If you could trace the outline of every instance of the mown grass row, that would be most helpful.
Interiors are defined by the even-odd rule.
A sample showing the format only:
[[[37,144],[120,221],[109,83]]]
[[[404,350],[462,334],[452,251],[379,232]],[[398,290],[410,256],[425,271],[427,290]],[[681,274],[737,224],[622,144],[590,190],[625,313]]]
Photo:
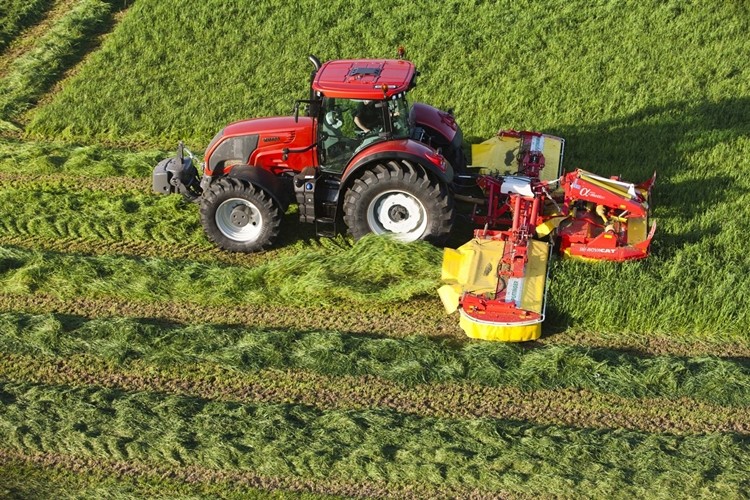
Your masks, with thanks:
[[[150,182],[138,178],[120,177],[90,178],[57,174],[41,175],[0,173],[0,195],[15,211],[0,217],[0,230],[5,238],[20,237],[42,240],[41,249],[53,249],[60,240],[77,240],[88,241],[95,247],[101,244],[126,243],[145,244],[151,249],[146,252],[150,256],[161,246],[163,251],[155,255],[166,257],[176,255],[182,257],[217,260],[248,264],[270,260],[281,254],[293,253],[306,246],[314,245],[314,226],[299,223],[296,207],[291,207],[284,218],[282,233],[271,251],[247,255],[217,252],[215,245],[208,241],[201,225],[197,206],[186,202],[179,196],[157,196],[150,193]]]
[[[78,355],[89,355],[117,365],[140,361],[163,368],[208,364],[245,373],[255,373],[265,369],[302,370],[328,376],[372,376],[409,386],[442,383],[470,383],[494,387],[510,386],[524,390],[559,389],[579,389],[631,398],[686,398],[722,405],[750,407],[750,370],[745,362],[718,359],[713,357],[684,358],[669,356],[642,357],[617,351],[564,346],[529,349],[514,345],[482,342],[460,344],[418,336],[401,339],[371,338],[332,331],[300,331],[260,328],[237,328],[210,325],[172,326],[125,318],[92,320],[58,315],[31,315],[23,313],[0,313],[0,350],[9,354],[42,355],[63,358]]]
[[[0,81],[0,120],[9,121],[16,119],[19,115],[30,108],[40,98],[74,61],[80,57],[91,37],[98,33],[107,25],[113,6],[108,2],[100,0],[81,0],[68,12],[63,16],[39,39],[35,43],[33,48],[12,62],[7,73]]]
[[[375,376],[322,375],[309,370],[289,370],[267,369],[245,371],[206,362],[165,366],[139,360],[117,363],[86,354],[63,357],[6,353],[0,361],[0,380],[78,387],[93,385],[126,391],[149,391],[231,402],[259,404],[300,404],[323,410],[356,410],[381,409],[427,417],[450,418],[493,418],[508,419],[541,425],[560,425],[594,429],[623,429],[680,435],[722,432],[750,435],[750,409],[715,405],[691,399],[630,398],[579,389],[545,389],[531,390],[505,386],[494,387],[470,382],[421,384],[409,385]]]
[[[0,462],[22,470],[29,470],[32,479],[48,470],[52,478],[52,485],[56,485],[55,480],[70,482],[74,493],[79,485],[106,483],[106,489],[102,488],[101,495],[110,497],[122,491],[128,491],[127,499],[144,492],[145,496],[189,498],[198,497],[291,499],[301,498],[306,500],[344,498],[402,498],[406,500],[419,500],[427,496],[431,498],[468,497],[480,500],[496,497],[479,493],[476,489],[465,489],[403,485],[399,487],[380,481],[354,482],[344,479],[336,481],[301,480],[293,478],[270,478],[249,472],[218,470],[210,467],[165,465],[135,461],[102,460],[72,455],[68,453],[42,453],[26,454],[6,449],[0,449]],[[19,486],[20,491],[25,491],[24,486]],[[521,495],[516,498],[527,498]]]
[[[22,30],[42,17],[51,4],[53,0],[5,0],[0,8],[0,54]]]
[[[425,244],[402,246],[389,242],[370,242],[352,247],[346,240],[321,239],[319,248],[302,241],[283,248],[275,255],[258,257],[259,264],[251,269],[214,263],[173,260],[166,256],[144,259],[115,256],[90,257],[8,249],[3,252],[15,263],[4,271],[4,292],[25,293],[35,290],[66,296],[99,297],[112,294],[126,299],[152,301],[179,300],[210,305],[248,304],[270,302],[305,305],[402,301],[415,296],[432,296],[439,285],[440,250]],[[637,338],[646,335],[673,338],[683,342],[749,343],[743,325],[750,320],[750,284],[739,270],[750,267],[741,229],[733,225],[724,231],[729,240],[705,238],[678,251],[668,260],[656,258],[644,262],[596,265],[558,261],[553,264],[550,281],[548,327]],[[85,191],[63,194],[53,190],[6,190],[8,197],[17,201],[18,211],[0,219],[0,224],[10,235],[69,239],[154,241],[158,243],[207,245],[194,206],[183,206],[178,199]],[[80,282],[52,283],[64,276],[79,276]],[[41,271],[30,277],[31,268]]]
[[[0,228],[5,234],[28,235],[52,239],[75,238],[115,241],[146,241],[191,244],[200,244],[205,248],[211,248],[201,226],[197,206],[186,203],[178,196],[158,196],[131,190],[113,192],[105,189],[92,191],[53,183],[44,185],[0,186],[0,195],[14,208],[13,212],[0,217]],[[101,179],[101,184],[106,184],[107,179]]]
[[[333,496],[309,493],[302,491],[286,492],[282,490],[273,492],[254,488],[240,481],[217,481],[208,474],[208,480],[187,477],[187,473],[178,478],[166,471],[156,472],[153,468],[149,471],[144,467],[135,467],[125,463],[97,464],[67,456],[54,454],[27,456],[0,450],[0,495],[6,498],[54,498],[63,494],[65,498],[193,498],[266,499],[299,498],[307,500],[318,500],[340,498]]]
[[[256,304],[298,305],[303,306],[348,305],[371,306],[402,302],[426,294],[432,294],[439,279],[440,250],[424,242],[404,245],[383,238],[366,237],[353,246],[343,239],[329,240],[318,246],[307,246],[296,253],[277,258],[251,268],[213,263],[150,258],[143,259],[118,256],[83,256],[5,248],[0,249],[0,291],[13,294],[48,293],[64,299],[107,297],[119,297],[136,301],[194,303],[232,308]]]
[[[380,481],[401,485],[405,483],[523,493],[533,495],[570,491],[595,496],[628,495],[642,496],[654,491],[670,496],[686,491],[715,496],[735,496],[748,487],[746,471],[750,465],[747,440],[728,434],[677,436],[617,430],[601,431],[553,426],[537,426],[509,421],[486,419],[461,420],[418,417],[377,410],[349,411],[323,411],[296,405],[260,405],[231,403],[144,392],[129,393],[92,386],[82,389],[21,383],[0,383],[0,437],[6,448],[30,454],[64,450],[73,455],[110,460],[132,460],[177,466],[194,465],[226,470],[249,471],[265,476],[323,480]]]
[[[140,178],[150,177],[153,167],[162,159],[175,153],[157,149],[130,150],[96,145],[71,144],[47,140],[37,141],[0,136],[0,172],[11,174],[29,174],[33,175],[62,174],[81,177],[102,178],[117,176]]]
[[[402,338],[417,334],[465,341],[467,338],[454,319],[444,314],[442,305],[434,300],[414,299],[397,304],[367,306],[348,304],[346,308],[316,305],[306,306],[294,306],[267,304],[226,307],[176,302],[148,302],[130,301],[111,296],[95,299],[83,297],[63,299],[55,295],[40,293],[25,295],[0,293],[0,311],[24,311],[36,314],[56,313],[97,318],[124,317],[151,318],[169,323],[193,324],[208,323],[302,330],[318,329],[343,331],[367,335],[379,335],[391,338]],[[688,350],[679,350],[680,346],[668,345],[657,352],[664,354],[677,352],[689,355],[704,354],[732,357],[747,355],[750,351],[736,348],[728,349],[714,345],[684,345]],[[678,347],[676,351],[670,347]]]

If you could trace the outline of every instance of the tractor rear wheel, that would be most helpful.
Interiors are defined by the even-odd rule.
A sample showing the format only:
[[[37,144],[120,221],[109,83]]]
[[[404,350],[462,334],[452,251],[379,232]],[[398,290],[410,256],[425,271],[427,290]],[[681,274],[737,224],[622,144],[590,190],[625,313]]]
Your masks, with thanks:
[[[253,252],[262,250],[272,244],[279,231],[281,219],[280,210],[267,193],[246,181],[225,177],[214,182],[202,198],[200,208],[201,222],[208,237],[222,249],[239,252]]]
[[[400,241],[409,242],[421,239],[436,244],[442,244],[450,233],[454,215],[452,198],[446,186],[429,178],[422,168],[405,161],[391,161],[377,164],[354,181],[344,198],[344,220],[353,236],[357,239],[369,233],[389,235]]]

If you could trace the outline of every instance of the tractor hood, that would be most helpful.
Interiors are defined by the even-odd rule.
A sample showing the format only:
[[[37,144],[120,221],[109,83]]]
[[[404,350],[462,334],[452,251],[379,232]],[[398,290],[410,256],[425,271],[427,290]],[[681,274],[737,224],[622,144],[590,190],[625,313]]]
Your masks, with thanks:
[[[227,167],[234,164],[247,164],[254,165],[259,163],[268,168],[275,167],[282,168],[289,167],[296,169],[296,162],[304,159],[299,155],[290,155],[291,161],[282,160],[284,148],[292,149],[303,148],[313,143],[314,131],[314,119],[309,117],[300,117],[296,120],[290,116],[251,119],[234,122],[227,126],[216,135],[209,144],[205,153],[206,165],[211,176],[218,167],[218,173],[227,171]],[[305,158],[306,162],[312,161]]]
[[[252,134],[260,134],[266,136],[273,133],[299,131],[312,128],[313,119],[308,117],[300,117],[295,122],[295,118],[291,116],[285,116],[281,117],[274,117],[250,119],[234,122],[224,128],[224,136],[232,136]]]

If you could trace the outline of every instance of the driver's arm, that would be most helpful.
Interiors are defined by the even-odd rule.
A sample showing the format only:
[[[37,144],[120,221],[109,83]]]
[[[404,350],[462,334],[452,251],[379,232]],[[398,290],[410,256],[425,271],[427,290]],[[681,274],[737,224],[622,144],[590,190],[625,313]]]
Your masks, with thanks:
[[[365,126],[361,121],[359,116],[354,116],[354,121],[358,128],[359,128],[365,132],[368,133],[370,132],[370,129]]]

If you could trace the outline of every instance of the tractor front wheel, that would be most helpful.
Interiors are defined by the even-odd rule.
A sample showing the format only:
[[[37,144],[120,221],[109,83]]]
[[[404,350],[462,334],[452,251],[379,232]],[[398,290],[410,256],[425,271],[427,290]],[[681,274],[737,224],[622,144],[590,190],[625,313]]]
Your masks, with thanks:
[[[378,164],[355,180],[345,196],[344,203],[344,220],[353,236],[357,239],[369,233],[389,235],[400,241],[409,242],[421,239],[440,245],[449,235],[453,220],[453,201],[446,187],[441,183],[431,180],[421,168],[405,161],[391,161]]]
[[[222,178],[213,183],[201,200],[200,210],[201,222],[208,237],[222,249],[239,252],[253,252],[262,250],[272,244],[279,231],[281,218],[279,209],[267,193],[245,181],[231,178]]]

